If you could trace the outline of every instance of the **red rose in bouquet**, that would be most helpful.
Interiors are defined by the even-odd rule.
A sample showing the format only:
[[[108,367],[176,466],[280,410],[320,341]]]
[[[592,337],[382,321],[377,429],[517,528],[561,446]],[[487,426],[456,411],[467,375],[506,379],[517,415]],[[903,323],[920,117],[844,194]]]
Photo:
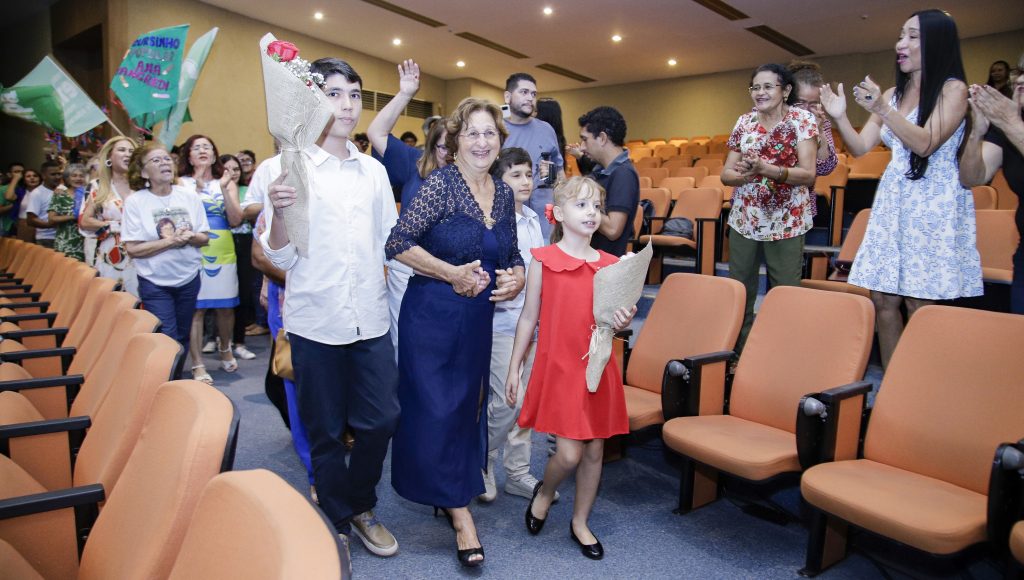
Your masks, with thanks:
[[[298,48],[290,42],[278,40],[270,43],[267,47],[267,54],[273,58],[276,62],[287,62],[293,60],[299,53]]]

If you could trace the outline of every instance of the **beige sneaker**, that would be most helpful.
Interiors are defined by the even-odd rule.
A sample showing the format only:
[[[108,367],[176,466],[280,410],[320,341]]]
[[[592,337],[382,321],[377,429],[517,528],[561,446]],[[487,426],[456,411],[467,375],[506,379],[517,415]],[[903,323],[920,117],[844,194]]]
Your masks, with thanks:
[[[477,497],[479,500],[486,503],[493,502],[497,496],[497,490],[495,478],[495,465],[497,454],[497,450],[488,453],[487,468],[483,474],[483,478],[485,487],[485,492]]]
[[[351,523],[351,529],[369,551],[376,555],[385,557],[394,555],[398,550],[398,544],[396,539],[376,517],[371,509],[360,514],[353,516]]]

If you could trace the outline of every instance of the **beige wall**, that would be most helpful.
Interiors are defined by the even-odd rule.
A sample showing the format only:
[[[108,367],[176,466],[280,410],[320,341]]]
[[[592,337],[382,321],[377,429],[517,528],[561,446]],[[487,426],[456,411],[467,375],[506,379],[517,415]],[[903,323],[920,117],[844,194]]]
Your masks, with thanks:
[[[577,120],[580,115],[597,106],[608,105],[618,108],[627,120],[628,130],[627,139],[720,134],[730,132],[738,116],[752,107],[747,90],[751,70],[742,70],[705,75],[606,87],[547,93],[540,87],[543,96],[555,98],[561,105],[567,139],[572,142],[577,133]],[[991,61],[1002,59],[1014,62],[1024,49],[1024,29],[1011,32],[968,39],[961,42],[968,82],[985,83]],[[844,83],[847,90],[869,73],[883,88],[893,84],[893,51],[883,52],[837,56],[817,59],[828,81]],[[851,120],[856,126],[866,121],[867,115],[858,107],[852,107]]]
[[[138,34],[157,28],[184,23],[190,23],[188,44],[214,26],[221,28],[194,93],[190,105],[194,122],[186,124],[180,133],[179,142],[192,133],[201,132],[212,137],[222,152],[232,152],[243,148],[252,149],[260,159],[272,155],[272,140],[267,130],[264,91],[258,48],[258,40],[268,32],[299,46],[302,57],[311,60],[326,56],[336,56],[349,62],[362,77],[364,88],[394,94],[398,88],[396,65],[335,44],[328,43],[270,24],[242,16],[193,0],[165,0],[141,3],[135,0],[108,0],[109,20],[107,61],[113,69],[119,64],[125,50]],[[419,99],[441,103],[445,100],[445,82],[429,75],[422,75]],[[420,136],[422,120],[402,116],[394,132],[412,131]],[[376,113],[364,110],[356,131],[364,131]]]

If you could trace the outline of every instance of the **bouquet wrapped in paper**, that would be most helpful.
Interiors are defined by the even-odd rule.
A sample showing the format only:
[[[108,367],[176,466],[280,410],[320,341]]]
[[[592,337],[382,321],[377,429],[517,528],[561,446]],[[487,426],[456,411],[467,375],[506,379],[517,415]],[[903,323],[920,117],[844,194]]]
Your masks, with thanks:
[[[316,142],[333,114],[328,100],[318,86],[323,80],[319,74],[310,73],[308,61],[298,58],[298,50],[293,44],[277,40],[270,32],[259,41],[266,97],[269,131],[280,142],[282,172],[288,172],[282,184],[296,188],[296,202],[283,211],[284,223],[290,241],[300,256],[308,257],[309,219],[308,206],[310,183],[301,155],[302,150]]]
[[[587,388],[591,392],[596,392],[606,366],[611,357],[614,334],[614,313],[621,308],[630,308],[637,304],[641,295],[653,252],[650,244],[636,254],[625,258],[612,265],[601,269],[594,275],[593,308],[595,324],[592,330],[589,352],[584,356],[588,358],[586,373]]]

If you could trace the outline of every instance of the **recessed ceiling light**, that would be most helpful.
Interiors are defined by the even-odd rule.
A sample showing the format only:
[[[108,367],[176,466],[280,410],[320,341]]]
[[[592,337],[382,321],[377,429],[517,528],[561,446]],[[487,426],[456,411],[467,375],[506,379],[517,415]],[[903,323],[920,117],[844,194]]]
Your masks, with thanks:
[[[399,46],[402,44],[402,40],[399,38],[394,38],[392,42],[394,46]]]
[[[466,63],[464,61],[460,60],[456,62],[456,66],[460,68],[464,68],[466,65]]]
[[[621,41],[623,37],[618,34],[616,34],[611,37],[611,39],[612,41],[617,43]]]
[[[670,58],[667,62],[669,66],[676,66],[677,64],[677,60],[673,58]]]
[[[314,13],[314,19],[318,20],[322,20],[324,18],[324,14],[323,13],[318,11]]]
[[[543,14],[549,16],[553,14],[553,9],[549,6],[543,8]]]

